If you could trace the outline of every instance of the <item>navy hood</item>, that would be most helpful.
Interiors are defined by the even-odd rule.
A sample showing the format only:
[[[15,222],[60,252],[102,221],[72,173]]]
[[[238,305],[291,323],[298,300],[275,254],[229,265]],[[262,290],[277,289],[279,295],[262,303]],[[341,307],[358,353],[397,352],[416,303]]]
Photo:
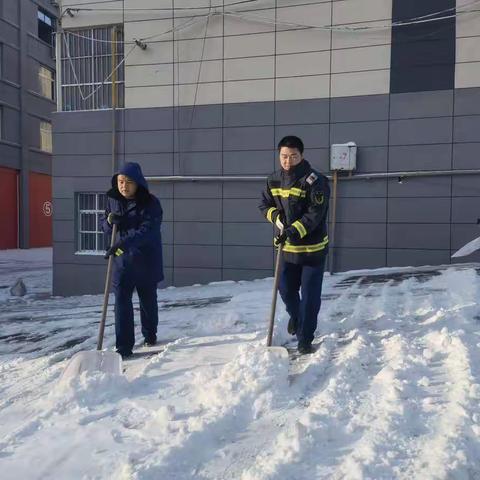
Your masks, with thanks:
[[[118,189],[117,183],[117,179],[118,175],[124,175],[128,177],[137,183],[138,187],[136,195],[136,199],[142,201],[147,200],[150,196],[147,182],[142,172],[141,168],[139,164],[135,162],[126,162],[117,173],[113,175],[111,180],[112,188],[107,194],[113,197],[122,199],[123,197],[120,193]]]
[[[135,162],[127,162],[112,178],[112,187],[117,189],[117,179],[118,175],[124,175],[135,181],[138,185],[144,188],[148,193],[148,185],[146,180],[142,172],[141,168],[139,164]]]

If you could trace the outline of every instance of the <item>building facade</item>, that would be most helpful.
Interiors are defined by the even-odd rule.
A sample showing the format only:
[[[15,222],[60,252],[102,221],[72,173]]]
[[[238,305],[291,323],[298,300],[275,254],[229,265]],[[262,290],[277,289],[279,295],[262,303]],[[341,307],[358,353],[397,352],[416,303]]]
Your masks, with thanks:
[[[52,246],[52,183],[51,178],[52,156],[52,112],[56,110],[55,95],[55,68],[53,43],[57,9],[49,0],[1,0],[0,5],[0,204],[0,220],[2,227],[0,235],[0,249]]]
[[[352,141],[358,146],[357,166],[352,179],[339,181],[336,214],[334,265],[335,271],[392,266],[449,264],[451,252],[479,234],[480,185],[474,171],[479,170],[480,80],[480,7],[467,0],[209,0],[129,0],[81,2],[62,1],[61,106],[54,119],[54,293],[61,294],[97,292],[103,288],[105,264],[98,221],[112,172],[124,161],[139,161],[164,207],[163,237],[167,284],[180,285],[271,276],[273,267],[272,228],[261,216],[257,207],[265,176],[278,167],[275,145],[287,133],[303,137],[306,157],[314,167],[329,175],[330,145]],[[408,176],[419,171],[431,172],[421,177]]]

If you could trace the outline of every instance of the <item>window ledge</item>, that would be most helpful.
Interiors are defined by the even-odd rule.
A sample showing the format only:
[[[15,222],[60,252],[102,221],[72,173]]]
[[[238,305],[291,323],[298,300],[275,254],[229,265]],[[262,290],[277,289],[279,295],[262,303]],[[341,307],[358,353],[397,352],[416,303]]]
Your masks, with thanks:
[[[54,45],[53,43],[51,44],[38,37],[38,36],[30,32],[29,31],[27,35],[34,40],[38,41],[41,44],[45,46],[53,51],[54,47]],[[53,58],[53,56],[50,57]]]
[[[44,151],[37,147],[29,147],[29,150],[33,152],[39,153],[51,156],[53,155],[53,152]]]
[[[76,250],[75,255],[84,256],[102,256],[102,258],[105,254],[105,251],[96,251],[93,250],[89,251],[77,251]]]
[[[34,96],[47,101],[48,102],[53,104],[56,105],[56,101],[55,100],[45,96],[33,90],[29,89],[28,88],[28,93]]]
[[[0,82],[2,82],[8,85],[18,89],[21,88],[21,85],[8,79],[4,77],[0,77]]]
[[[21,144],[4,139],[0,138],[0,144],[3,144],[14,147],[21,148]]]

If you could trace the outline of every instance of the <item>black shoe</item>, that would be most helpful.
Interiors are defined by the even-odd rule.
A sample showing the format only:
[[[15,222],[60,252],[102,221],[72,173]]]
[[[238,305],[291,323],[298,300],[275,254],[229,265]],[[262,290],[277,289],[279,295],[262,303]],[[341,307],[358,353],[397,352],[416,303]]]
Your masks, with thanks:
[[[287,328],[288,333],[291,335],[295,335],[296,333],[297,323],[297,319],[290,317]]]
[[[313,354],[315,351],[311,344],[299,344],[298,346],[298,350],[299,354],[303,355],[306,354]]]
[[[123,360],[132,356],[133,354],[134,353],[130,350],[131,351],[118,349],[117,348],[116,352],[121,355],[122,359]]]
[[[151,347],[155,346],[157,342],[156,338],[152,338],[154,339],[145,339],[143,345],[145,347]]]

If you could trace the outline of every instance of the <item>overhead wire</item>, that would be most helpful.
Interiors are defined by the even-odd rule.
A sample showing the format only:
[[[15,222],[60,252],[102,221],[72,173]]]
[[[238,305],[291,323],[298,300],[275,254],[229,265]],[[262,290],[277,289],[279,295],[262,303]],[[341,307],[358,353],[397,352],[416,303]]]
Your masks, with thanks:
[[[476,10],[461,10],[452,15],[448,15],[440,17],[436,16],[456,9],[456,7],[439,11],[405,20],[382,25],[361,25],[357,26],[339,25],[315,25],[292,22],[274,20],[270,18],[245,12],[224,11],[223,15],[279,26],[288,28],[305,29],[313,29],[329,31],[348,32],[377,31],[384,31],[392,28],[434,22],[447,19],[454,18],[458,15],[468,13],[474,13]],[[463,7],[480,4],[480,0],[476,0]]]
[[[381,31],[393,28],[440,21],[456,17],[462,14],[474,13],[476,10],[465,10],[468,8],[480,4],[480,0],[475,0],[462,6],[460,11],[458,7],[453,7],[441,10],[424,15],[382,25],[359,25],[355,26],[343,25],[318,25],[304,24],[293,22],[279,22],[266,17],[250,13],[252,11],[228,11],[223,7],[227,7],[257,2],[259,0],[243,0],[224,5],[190,7],[150,8],[152,9],[132,8],[119,9],[109,8],[84,8],[72,9],[72,11],[154,11],[190,10],[213,9],[222,8],[222,11],[216,10],[213,14],[219,15],[231,16],[243,19],[292,28],[305,29],[313,29],[344,32]],[[138,39],[141,41],[150,40],[167,34],[176,31],[176,27],[163,32],[147,37]],[[189,16],[189,20],[180,26],[187,28],[195,23],[195,17]],[[449,12],[457,10],[453,15],[437,16]],[[200,20],[206,18],[207,15],[196,16]],[[120,42],[117,43],[131,44],[136,42]],[[110,42],[103,40],[97,40],[104,42]],[[188,18],[186,16],[177,18]],[[208,16],[212,15],[211,10]]]
[[[192,128],[195,112],[202,69],[205,54],[205,50],[206,42],[210,20],[212,13],[207,16],[202,42],[202,47],[201,54],[195,87],[193,103],[191,110],[190,120],[188,126],[189,130]],[[177,87],[177,107],[180,107],[180,79],[179,70],[177,78],[178,82]],[[179,167],[180,171],[183,171],[182,153],[179,149],[178,155],[179,163]],[[179,43],[177,40],[177,68],[179,69],[180,61],[180,56]],[[177,136],[179,133],[179,128],[177,128]]]
[[[95,94],[112,76],[126,60],[136,47],[139,41],[143,42],[155,39],[165,35],[183,30],[206,19],[206,27],[202,47],[202,61],[204,54],[205,44],[209,21],[213,15],[223,15],[287,28],[306,29],[346,32],[383,31],[391,28],[435,22],[456,17],[461,14],[474,13],[474,10],[465,10],[468,8],[480,4],[480,0],[475,0],[462,6],[462,10],[454,7],[400,21],[382,25],[359,25],[355,26],[343,25],[313,25],[275,20],[245,11],[231,11],[223,9],[226,7],[254,3],[259,0],[240,0],[226,5],[217,5],[190,7],[153,8],[149,9],[141,8],[124,8],[120,9],[108,8],[74,8],[70,11],[176,11],[209,9],[209,13],[204,15],[191,17],[185,22],[162,32],[130,41],[117,41],[98,39],[80,34],[70,30],[64,30],[64,33],[70,35],[96,42],[107,43],[115,43],[127,45],[133,45],[123,59],[101,83],[95,90],[85,97],[79,83],[78,76],[76,72],[70,55],[68,43],[64,37],[68,59],[82,98],[85,101]],[[194,103],[198,93],[198,85],[200,78],[202,62],[200,64]],[[453,15],[438,16],[452,11],[456,11]],[[214,10],[221,7],[222,11]]]
[[[132,12],[141,11],[170,11],[168,12],[179,10],[179,11],[196,10],[209,10],[216,8],[220,8],[240,5],[259,2],[257,0],[238,0],[238,1],[227,4],[210,5],[190,7],[164,7],[142,8],[107,8],[99,7],[101,8],[71,7],[67,7],[64,11],[70,10],[71,12],[88,11],[103,11],[101,12],[110,11],[134,11]]]
[[[191,19],[187,21],[176,27],[171,28],[162,32],[147,37],[136,39],[142,41],[150,40],[161,37],[161,36],[176,32],[188,27],[207,17],[207,14],[200,17],[202,18],[197,18]],[[79,34],[72,30],[63,30],[63,32],[76,37],[89,40],[96,42],[103,43],[115,43],[119,44],[130,45],[137,44],[135,40],[131,41],[115,41],[99,39],[95,39],[89,36]]]
[[[100,90],[104,85],[123,64],[137,46],[137,42],[114,42],[117,43],[129,44],[133,46],[125,55],[121,62],[114,68],[106,78],[102,80],[96,88],[86,96],[85,95],[81,86],[73,61],[71,57],[69,43],[66,38],[66,35],[71,35],[83,38],[90,41],[101,40],[102,42],[115,43],[107,40],[95,39],[93,37],[76,34],[68,30],[64,30],[63,40],[64,40],[66,55],[81,97],[84,102],[88,100]],[[144,39],[139,39],[142,41],[158,37],[170,33],[180,31],[202,20],[201,19],[195,18],[181,24],[166,31],[151,36]],[[211,14],[202,16],[202,18],[208,18]]]

